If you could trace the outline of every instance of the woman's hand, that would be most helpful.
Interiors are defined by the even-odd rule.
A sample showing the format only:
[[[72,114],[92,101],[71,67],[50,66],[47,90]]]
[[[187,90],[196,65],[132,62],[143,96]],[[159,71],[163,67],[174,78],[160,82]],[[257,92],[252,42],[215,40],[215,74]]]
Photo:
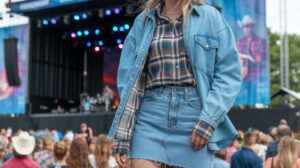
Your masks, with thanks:
[[[194,149],[198,149],[202,148],[206,145],[208,144],[208,140],[207,140],[204,138],[200,136],[199,136],[193,131],[192,133],[190,142],[192,146]]]
[[[116,153],[117,154],[113,154],[116,160],[118,165],[119,165],[120,168],[127,168],[128,160],[128,156],[124,154]]]

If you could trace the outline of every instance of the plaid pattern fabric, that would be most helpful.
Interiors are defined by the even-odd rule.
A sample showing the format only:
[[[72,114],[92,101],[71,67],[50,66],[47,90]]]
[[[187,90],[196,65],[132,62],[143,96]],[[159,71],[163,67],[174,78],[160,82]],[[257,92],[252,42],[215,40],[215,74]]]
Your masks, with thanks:
[[[172,22],[170,19],[161,12],[160,6],[156,6],[156,22],[157,24],[149,51],[146,64],[147,81],[145,87],[148,88],[156,86],[167,85],[191,85],[195,86],[195,81],[193,75],[192,68],[188,59],[189,59],[185,48],[183,34],[183,17],[182,15]]]
[[[41,167],[42,168],[48,168],[48,166],[52,165],[54,163],[54,159],[52,153],[50,151],[46,150],[42,150],[36,153],[35,154],[33,158]]]
[[[137,114],[139,108],[144,95],[144,91],[146,87],[147,75],[147,68],[143,69],[145,70],[140,71],[135,82],[127,100],[125,104],[124,111],[121,112],[120,120],[117,126],[116,130],[115,141],[113,147],[113,153],[117,153],[128,154],[130,146],[130,141],[132,137]],[[180,69],[185,72],[182,78],[180,72],[179,73],[178,78],[180,82],[184,81],[188,84],[196,84],[190,70],[189,69],[187,63],[187,56],[183,48],[182,51],[179,55],[175,62],[179,60],[181,66],[184,66]],[[195,125],[194,130],[198,135],[203,137],[207,139],[212,135],[213,128],[203,121],[198,121]],[[158,84],[165,84],[163,81],[162,83],[150,80],[148,87]],[[143,68],[148,60],[149,59],[145,59],[142,64]],[[158,13],[160,12],[160,8],[156,8],[156,12]],[[154,65],[154,67],[159,67],[159,65]],[[180,22],[180,18],[178,18],[178,23]],[[149,48],[149,50],[147,54],[151,53]],[[165,45],[173,45],[169,44],[165,43]],[[184,46],[184,43],[179,45]],[[160,31],[165,31],[164,29]],[[162,26],[165,27],[167,26]],[[179,41],[181,40],[176,40]],[[155,74],[157,73],[152,73]],[[175,83],[178,84],[180,83]]]

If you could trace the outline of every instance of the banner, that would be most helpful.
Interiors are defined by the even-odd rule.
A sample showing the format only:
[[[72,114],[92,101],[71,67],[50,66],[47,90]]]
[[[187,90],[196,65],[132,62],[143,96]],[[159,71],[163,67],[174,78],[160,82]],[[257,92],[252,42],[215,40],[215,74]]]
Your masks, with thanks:
[[[21,25],[21,26],[2,28],[0,30],[0,108],[0,115],[5,114],[24,114],[25,112],[26,101],[27,85],[27,63],[28,43],[29,45],[28,38],[28,31],[29,25]],[[19,74],[21,81],[21,86],[17,87],[11,87],[8,85],[5,68],[4,55],[4,38],[14,37],[18,38],[18,62]]]
[[[235,102],[235,105],[266,105],[270,104],[270,86],[269,67],[268,44],[268,36],[266,24],[266,7],[265,0],[242,0],[244,1],[236,0],[232,1],[222,0],[206,0],[206,3],[219,7],[222,13],[233,30],[236,38],[237,47],[239,51],[239,55],[243,66],[243,82],[241,90]]]

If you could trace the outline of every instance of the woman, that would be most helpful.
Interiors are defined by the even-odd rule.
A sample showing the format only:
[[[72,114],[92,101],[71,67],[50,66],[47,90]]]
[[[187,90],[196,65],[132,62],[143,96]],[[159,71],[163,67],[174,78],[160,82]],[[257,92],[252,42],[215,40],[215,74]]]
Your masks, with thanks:
[[[117,167],[117,164],[115,158],[111,156],[112,152],[112,142],[110,139],[109,140],[105,134],[100,134],[96,140],[95,149],[93,153],[94,154],[89,155],[89,159],[91,164],[93,168],[113,168]]]
[[[277,156],[268,158],[265,165],[265,168],[300,168],[300,160],[297,156],[296,143],[293,138],[289,136],[285,136],[280,140],[278,148],[278,152]]]
[[[86,143],[84,139],[80,138],[75,138],[72,142],[69,150],[67,160],[66,158],[67,166],[69,168],[89,168],[91,167],[89,163],[88,154],[89,154],[88,149],[87,143]]]
[[[66,165],[66,158],[68,150],[67,144],[63,141],[59,141],[54,144],[53,157],[54,155],[54,164],[49,168],[64,168],[68,167]]]
[[[108,136],[115,140],[113,152],[120,167],[130,166],[136,168],[154,168],[168,165],[188,168],[211,167],[213,160],[214,151],[221,150],[230,145],[237,136],[237,132],[226,114],[232,105],[239,91],[242,79],[240,63],[233,33],[223,16],[213,7],[202,4],[202,0],[148,0],[142,13],[136,18],[132,27],[124,42],[119,65],[117,81],[118,89],[121,100],[117,110]]]

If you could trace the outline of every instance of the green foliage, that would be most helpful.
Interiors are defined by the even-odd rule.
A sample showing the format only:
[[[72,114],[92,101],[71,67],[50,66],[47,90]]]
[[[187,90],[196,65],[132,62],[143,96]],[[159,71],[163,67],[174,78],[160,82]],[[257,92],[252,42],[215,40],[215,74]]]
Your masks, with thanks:
[[[272,95],[280,89],[280,41],[279,43],[280,37],[278,33],[274,33],[269,30],[268,29],[269,37],[269,45],[270,67],[271,89],[271,95]],[[299,85],[300,79],[300,35],[292,34],[288,34],[289,40],[289,59],[290,67],[289,71],[290,85],[290,89],[297,92],[300,92],[300,83]],[[271,107],[277,107],[281,105],[282,103],[282,99],[283,98],[279,97],[272,100]],[[300,105],[300,101],[295,99],[294,97],[289,96],[290,104],[288,104],[292,107],[298,106]]]

